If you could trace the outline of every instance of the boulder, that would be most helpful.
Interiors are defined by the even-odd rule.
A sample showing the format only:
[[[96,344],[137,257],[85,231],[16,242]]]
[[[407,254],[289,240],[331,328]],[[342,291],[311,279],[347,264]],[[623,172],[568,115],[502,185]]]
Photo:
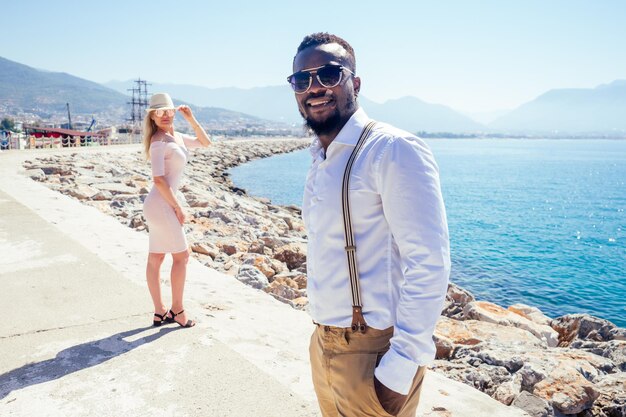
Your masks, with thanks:
[[[528,413],[531,417],[552,417],[555,415],[552,407],[549,402],[544,399],[525,391],[523,391],[512,401],[511,405],[522,409]]]
[[[612,323],[607,320],[602,319],[586,314],[571,314],[562,316],[552,320],[551,325],[558,333],[559,339],[559,346],[567,346],[576,339],[596,341],[608,341],[613,339],[621,334],[620,330]]]
[[[114,197],[113,196],[110,192],[106,191],[98,191],[96,194],[91,197],[92,200],[97,201],[103,201],[110,200]]]
[[[511,405],[514,400],[518,397],[521,391],[521,385],[519,377],[515,376],[510,380],[506,382],[499,385],[496,389],[493,395],[493,398],[502,403],[506,405]]]
[[[213,260],[217,257],[219,253],[219,248],[215,245],[209,242],[203,242],[201,243],[193,243],[191,246],[191,250],[195,253],[197,253],[210,256]]]
[[[462,313],[465,306],[469,303],[475,301],[474,296],[468,291],[460,287],[453,283],[449,283],[442,313],[446,317],[462,319],[463,317]]]
[[[61,164],[57,161],[54,165],[33,165],[30,169],[39,169],[43,171],[47,175],[53,175],[68,176],[73,174],[71,169],[72,168]]]
[[[142,216],[140,215],[135,215],[131,220],[129,223],[129,227],[134,228],[132,229],[144,228],[145,224]]]
[[[579,349],[610,359],[621,372],[626,372],[626,341],[614,340],[607,342],[599,342],[587,341],[578,339],[574,341],[568,346],[573,349]]]
[[[300,294],[297,289],[295,289],[292,287],[284,284],[277,281],[273,281],[269,286],[265,287],[264,290],[265,291],[281,298],[288,300],[293,300],[300,297]]]
[[[276,273],[272,266],[271,260],[268,256],[255,254],[256,255],[249,255],[244,259],[243,264],[246,265],[253,265],[259,270],[269,279],[273,277]]]
[[[255,267],[251,265],[242,265],[236,275],[236,279],[254,288],[258,289],[262,289],[268,286],[269,282],[266,276],[260,271]]]
[[[247,252],[251,253],[264,254],[265,244],[260,240],[256,240],[258,241],[253,241],[250,245]]]
[[[513,312],[533,322],[541,325],[550,326],[551,321],[552,319],[544,314],[538,308],[519,303],[508,307],[508,310]]]
[[[528,331],[544,342],[548,347],[555,347],[558,343],[558,334],[555,330],[548,326],[535,323],[511,311],[505,309],[493,303],[482,301],[475,301],[467,304],[463,309],[463,313],[466,318],[489,322],[507,326],[517,327]]]
[[[570,368],[557,367],[543,380],[534,385],[533,390],[533,394],[550,402],[560,411],[565,414],[576,414],[590,408],[595,400],[601,395],[596,387],[578,372]]]
[[[622,417],[626,416],[626,372],[620,372],[620,373],[603,376],[596,384],[596,388],[601,394],[595,402],[594,405],[594,410],[600,410],[608,417]]]
[[[91,199],[95,195],[98,193],[98,190],[87,185],[81,184],[74,187],[67,189],[67,194],[77,199],[82,201]]]
[[[521,353],[544,347],[543,343],[531,334],[521,329],[501,325],[488,322],[482,322],[474,320],[459,321],[442,316],[437,323],[434,335],[446,337],[458,346],[473,346],[479,344],[506,348],[517,353]]]
[[[114,195],[121,194],[136,194],[137,190],[124,184],[118,183],[110,182],[108,183],[97,184],[97,188],[102,191],[108,191]]]
[[[24,172],[28,177],[36,181],[42,182],[46,180],[46,175],[44,171],[40,168],[35,168],[37,169],[28,169]]]
[[[285,263],[290,270],[295,269],[302,265],[306,260],[306,245],[299,243],[292,242],[279,248],[275,250],[274,258],[280,261]]]

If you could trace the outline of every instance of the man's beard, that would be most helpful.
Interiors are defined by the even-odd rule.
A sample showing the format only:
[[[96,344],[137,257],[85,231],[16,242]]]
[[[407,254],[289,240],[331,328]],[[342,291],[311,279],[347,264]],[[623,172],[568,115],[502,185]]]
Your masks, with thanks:
[[[343,115],[338,106],[331,115],[324,120],[321,121],[313,120],[301,112],[301,114],[304,119],[304,127],[311,131],[317,136],[325,135],[338,130],[347,120],[343,120]],[[351,114],[355,106],[355,97],[348,97],[345,107],[346,112]]]
[[[305,117],[304,123],[306,128],[313,132],[317,136],[325,135],[334,131],[341,122],[341,115],[338,109],[335,110],[329,117],[324,120],[320,121],[313,120],[309,118]]]

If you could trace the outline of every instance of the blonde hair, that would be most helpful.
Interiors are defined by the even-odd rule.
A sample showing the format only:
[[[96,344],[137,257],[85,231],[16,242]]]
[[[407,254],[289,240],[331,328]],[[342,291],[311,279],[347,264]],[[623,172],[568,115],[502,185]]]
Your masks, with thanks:
[[[152,136],[156,133],[158,129],[156,124],[151,117],[152,111],[148,111],[145,116],[143,122],[143,126],[142,139],[144,150],[144,156],[146,160],[150,160],[150,150],[151,140]]]

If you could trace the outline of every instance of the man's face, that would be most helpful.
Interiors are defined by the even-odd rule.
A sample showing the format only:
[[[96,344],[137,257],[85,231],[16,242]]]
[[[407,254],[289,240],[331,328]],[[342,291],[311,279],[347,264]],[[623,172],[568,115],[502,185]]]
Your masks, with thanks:
[[[342,78],[340,83],[334,87],[330,88],[322,86],[316,76],[313,73],[310,88],[304,93],[295,95],[299,110],[307,125],[317,136],[326,135],[338,132],[357,109],[356,97],[360,88],[360,79],[344,69],[342,73]],[[342,65],[348,69],[352,69],[348,60],[348,54],[339,44],[333,43],[308,48],[298,53],[294,60],[293,71],[296,72],[319,67],[329,64]]]

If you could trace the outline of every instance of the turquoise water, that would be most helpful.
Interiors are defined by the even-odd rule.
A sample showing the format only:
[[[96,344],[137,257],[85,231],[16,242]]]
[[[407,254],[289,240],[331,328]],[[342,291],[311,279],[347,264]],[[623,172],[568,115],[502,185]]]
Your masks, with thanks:
[[[583,140],[458,140],[428,140],[439,164],[450,229],[453,269],[451,278],[457,284],[473,292],[476,297],[505,306],[520,302],[538,307],[551,317],[572,313],[588,313],[610,320],[619,326],[626,327],[626,170],[626,141]],[[303,185],[311,156],[307,150],[255,161],[238,167],[231,171],[233,181],[251,194],[271,198],[274,203],[301,205]]]

